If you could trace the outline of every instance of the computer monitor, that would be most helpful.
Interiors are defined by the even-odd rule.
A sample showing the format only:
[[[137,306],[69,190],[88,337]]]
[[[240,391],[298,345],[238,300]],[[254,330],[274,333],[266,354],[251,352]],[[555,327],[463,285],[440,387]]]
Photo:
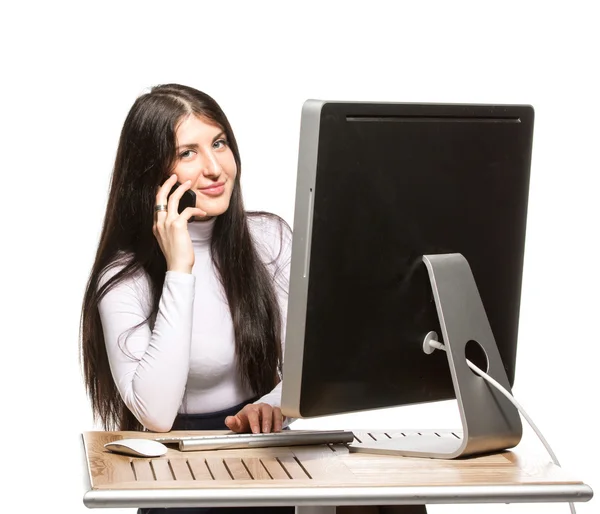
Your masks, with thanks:
[[[289,297],[283,371],[282,411],[288,416],[304,418],[457,398],[463,425],[463,438],[443,447],[434,441],[423,450],[423,438],[390,452],[406,455],[449,458],[513,447],[521,438],[521,424],[514,406],[466,367],[466,356],[509,390],[514,380],[534,116],[531,105],[487,105],[338,102],[307,100],[302,109]],[[423,346],[425,336],[433,331],[449,351],[427,354]]]

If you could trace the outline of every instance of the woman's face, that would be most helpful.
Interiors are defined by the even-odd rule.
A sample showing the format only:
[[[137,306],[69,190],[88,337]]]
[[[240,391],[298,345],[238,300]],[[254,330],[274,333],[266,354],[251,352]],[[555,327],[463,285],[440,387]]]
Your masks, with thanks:
[[[174,167],[171,171],[177,175],[179,184],[191,179],[191,185],[190,189],[196,193],[196,207],[201,208],[211,217],[223,214],[228,208],[237,172],[237,167],[234,157],[222,128],[205,118],[200,118],[194,115],[190,115],[179,124],[176,133],[176,159]]]

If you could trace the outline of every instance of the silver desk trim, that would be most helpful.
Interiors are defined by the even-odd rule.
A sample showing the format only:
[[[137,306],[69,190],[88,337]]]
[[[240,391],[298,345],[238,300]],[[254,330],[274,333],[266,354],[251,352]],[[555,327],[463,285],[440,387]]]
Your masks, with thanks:
[[[592,489],[584,484],[567,485],[471,486],[407,487],[364,486],[346,487],[264,488],[257,489],[233,488],[161,489],[133,490],[90,490],[84,494],[84,504],[90,508],[136,507],[255,506],[364,505],[464,504],[469,503],[538,503],[561,502],[584,502],[590,500],[593,495]]]

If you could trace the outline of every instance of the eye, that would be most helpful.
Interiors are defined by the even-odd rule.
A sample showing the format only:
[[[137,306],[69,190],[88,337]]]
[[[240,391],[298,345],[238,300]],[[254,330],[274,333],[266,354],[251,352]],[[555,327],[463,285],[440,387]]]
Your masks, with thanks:
[[[226,140],[224,139],[219,139],[213,143],[213,148],[217,149],[221,149],[227,146],[228,144]]]
[[[191,157],[195,152],[192,150],[185,150],[179,154],[179,157],[182,159],[187,159]]]

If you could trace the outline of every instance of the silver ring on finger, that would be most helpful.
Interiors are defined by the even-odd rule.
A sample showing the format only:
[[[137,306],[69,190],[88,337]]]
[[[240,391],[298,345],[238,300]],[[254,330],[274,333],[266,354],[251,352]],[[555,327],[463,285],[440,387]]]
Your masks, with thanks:
[[[161,204],[155,206],[154,211],[156,213],[160,212],[167,211],[167,205]]]

